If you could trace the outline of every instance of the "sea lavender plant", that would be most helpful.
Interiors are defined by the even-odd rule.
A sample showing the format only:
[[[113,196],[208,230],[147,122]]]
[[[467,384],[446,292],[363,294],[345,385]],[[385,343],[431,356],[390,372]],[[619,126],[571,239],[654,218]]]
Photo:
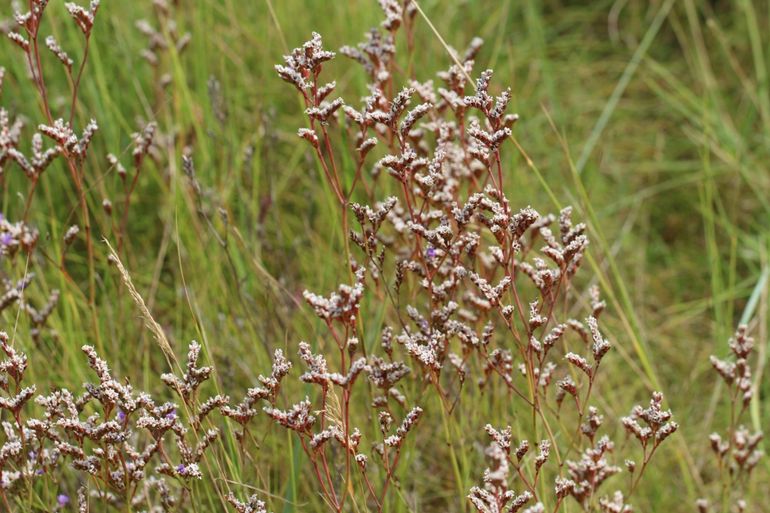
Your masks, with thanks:
[[[99,382],[84,384],[84,394],[77,396],[63,388],[46,395],[36,395],[36,386],[24,387],[24,375],[27,368],[27,357],[12,346],[6,333],[0,331],[0,346],[7,357],[0,365],[0,387],[8,394],[0,399],[0,408],[9,414],[11,420],[3,422],[4,435],[0,440],[0,497],[8,511],[14,497],[39,480],[60,475],[66,470],[77,473],[86,485],[78,494],[81,509],[89,503],[101,504],[100,509],[108,507],[136,508],[144,504],[161,504],[164,512],[189,501],[189,480],[201,479],[203,460],[220,435],[217,428],[204,429],[201,421],[207,413],[206,402],[199,406],[192,398],[199,385],[210,376],[210,367],[196,367],[200,348],[194,341],[190,346],[186,373],[183,377],[165,376],[164,381],[183,398],[183,410],[189,415],[181,415],[178,404],[155,401],[148,393],[135,391],[132,386],[115,379],[108,365],[91,346],[82,346],[89,363]],[[56,499],[59,509],[69,503],[69,495],[59,494]],[[43,414],[37,416],[32,402],[37,404]]]
[[[339,52],[361,64],[370,80],[369,93],[359,110],[332,96],[337,83],[321,80],[323,65],[336,56],[325,48],[319,34],[287,56],[275,71],[301,94],[310,125],[299,129],[298,136],[309,144],[341,209],[346,259],[355,282],[326,297],[306,291],[304,297],[327,328],[329,344],[337,348],[339,371],[330,373],[327,359],[302,342],[299,353],[309,369],[302,379],[319,387],[319,407],[314,410],[308,398],[288,411],[268,409],[268,415],[301,436],[326,502],[337,512],[343,509],[351,459],[369,461],[364,454],[357,455],[359,434],[353,441],[349,422],[352,387],[360,371],[369,372],[370,382],[381,391],[373,400],[384,434],[392,423],[391,400],[402,408],[412,401],[392,385],[409,375],[434,391],[446,421],[453,413],[470,375],[487,391],[502,386],[530,412],[535,433],[543,433],[538,453],[526,458],[529,441],[522,439],[514,461],[511,454],[511,430],[486,429],[493,440],[487,451],[494,464],[485,472],[484,486],[472,488],[469,499],[480,512],[517,511],[531,501],[528,511],[557,510],[571,496],[584,510],[627,511],[626,498],[633,493],[654,451],[678,427],[661,407],[662,394],[655,394],[649,409],[635,408],[625,427],[643,420],[649,426],[640,428],[644,462],[626,494],[598,497],[599,486],[621,470],[606,459],[616,445],[606,436],[597,436],[603,418],[591,403],[601,364],[612,345],[600,331],[598,318],[606,306],[594,288],[587,292],[591,311],[584,322],[565,316],[588,243],[585,224],[572,222],[572,208],[565,208],[557,215],[542,215],[530,206],[515,210],[507,199],[502,151],[519,116],[505,112],[512,97],[510,89],[492,93],[492,70],[482,71],[475,81],[470,78],[482,41],[475,38],[464,54],[451,49],[452,65],[438,76],[445,87],[419,81],[396,64],[398,27],[413,26],[416,5],[381,1],[386,17],[381,29],[372,29],[357,48],[345,47]],[[360,312],[369,293],[388,301],[391,309],[381,333],[383,355],[369,354],[361,344]],[[337,493],[325,452],[311,452],[336,438],[342,447],[347,471]],[[337,145],[333,127],[353,136],[350,149],[356,172],[346,181],[338,164],[344,144]],[[385,491],[391,478],[385,451],[402,443],[398,432],[376,447],[386,470]],[[507,478],[512,468],[525,489],[519,495],[508,489]],[[374,494],[371,480],[364,476],[372,504],[381,511],[386,497]],[[544,496],[537,483],[555,478],[555,497]],[[399,193],[377,201],[377,189],[389,189],[388,176]],[[556,435],[555,427],[572,418],[577,429]],[[356,263],[348,240],[360,249],[363,264]],[[348,227],[348,209],[352,211],[361,231]],[[413,362],[416,373],[397,357],[397,350]],[[336,386],[341,388],[339,402],[329,403]],[[412,409],[406,420],[423,413],[421,407]],[[566,459],[572,451],[580,455],[576,460]],[[565,411],[568,397],[575,411]],[[584,350],[572,349],[575,338]]]
[[[141,19],[135,22],[136,28],[146,40],[146,46],[141,52],[142,59],[147,62],[152,69],[153,75],[152,84],[154,88],[153,95],[153,110],[157,111],[162,108],[166,90],[172,82],[172,53],[181,54],[188,48],[193,36],[189,31],[182,32],[179,28],[175,15],[180,9],[179,1],[155,0],[153,4],[153,20]]]
[[[59,291],[55,289],[50,292],[46,301],[40,307],[35,307],[32,301],[25,292],[32,284],[35,278],[35,272],[25,271],[20,279],[12,279],[16,260],[24,260],[25,264],[33,259],[33,255],[39,238],[38,230],[23,221],[11,222],[0,213],[0,280],[4,291],[0,295],[0,313],[16,305],[27,316],[31,327],[30,333],[37,341],[59,299]]]
[[[695,505],[700,513],[716,512],[749,511],[745,496],[746,487],[754,471],[764,454],[759,446],[764,434],[761,430],[751,430],[743,424],[743,418],[754,396],[757,384],[752,378],[751,361],[754,348],[754,339],[748,335],[748,326],[740,325],[728,343],[730,357],[722,359],[712,355],[711,363],[715,372],[719,374],[727,388],[729,408],[728,424],[724,433],[713,432],[709,437],[710,447],[716,459],[721,485],[721,492],[713,503],[707,498],[700,498]]]
[[[370,81],[367,95],[357,109],[332,96],[338,85],[320,79],[326,63],[335,58],[317,34],[286,57],[276,72],[300,92],[309,123],[296,134],[309,144],[340,209],[347,282],[328,295],[306,291],[302,295],[325,329],[322,335],[297,345],[306,397],[300,401],[281,396],[282,383],[293,367],[281,349],[275,351],[271,375],[260,376],[237,405],[222,393],[200,400],[214,367],[201,364],[202,346],[190,343],[186,367],[160,377],[181,403],[158,400],[118,379],[92,346],[82,347],[99,383],[87,384],[81,397],[63,389],[35,398],[43,416],[34,416],[35,387],[22,387],[27,360],[4,336],[0,340],[8,360],[0,366],[4,394],[0,406],[8,415],[0,450],[0,495],[6,507],[40,476],[58,477],[72,471],[84,485],[77,490],[78,507],[185,509],[192,503],[191,483],[205,476],[206,458],[221,441],[223,430],[235,425],[241,458],[250,458],[251,429],[261,410],[276,426],[287,429],[301,446],[322,500],[335,512],[358,510],[352,490],[363,489],[368,510],[389,511],[394,487],[404,490],[398,465],[434,401],[446,427],[462,412],[464,386],[476,386],[488,397],[501,396],[531,421],[516,429],[484,429],[492,441],[484,453],[491,461],[480,486],[470,488],[469,504],[482,513],[559,511],[572,501],[585,511],[624,512],[655,452],[677,428],[656,392],[648,408],[636,406],[622,424],[641,446],[642,464],[625,461],[632,478],[628,491],[602,495],[621,468],[610,462],[616,444],[603,433],[604,419],[593,399],[610,346],[598,323],[605,306],[597,291],[574,281],[589,246],[586,225],[573,222],[571,208],[544,215],[529,207],[513,208],[506,195],[508,174],[503,156],[519,116],[506,112],[513,95],[508,88],[494,93],[492,70],[473,72],[482,41],[474,38],[465,52],[450,51],[452,66],[437,76],[442,85],[418,81],[412,66],[400,67],[396,58],[397,38],[404,35],[408,52],[413,52],[417,5],[410,1],[381,0],[385,20],[357,48],[345,47],[338,52],[360,64]],[[33,136],[31,158],[18,150],[23,126],[0,111],[0,166],[13,160],[32,181],[28,201],[42,172],[59,156],[66,160],[83,206],[83,227],[91,249],[83,163],[97,128],[95,121],[76,131],[73,120],[85,55],[74,78],[74,61],[54,38],[45,41],[74,84],[69,120],[52,118],[39,61],[32,69],[33,80],[43,99],[46,118]],[[162,70],[162,53],[185,50],[191,36],[177,32],[167,1],[155,1],[158,24],[137,23],[150,42],[144,56],[157,73],[156,107],[172,78]],[[134,136],[132,177],[114,153],[106,157],[125,187],[119,232],[119,250],[126,232],[128,209],[141,171],[158,138],[170,138],[150,122]],[[11,39],[36,64],[40,20],[47,1],[37,0],[30,12],[16,17],[27,34],[13,33]],[[33,230],[24,222],[4,231],[8,255],[30,250]],[[89,6],[66,5],[88,45],[99,2]],[[364,319],[370,299],[386,304],[383,325],[373,339]],[[266,506],[255,494],[243,502],[231,493],[219,497],[240,512],[266,512]],[[736,450],[754,454],[751,436],[737,430]],[[53,510],[62,510],[73,502],[65,489],[51,497]],[[189,157],[182,167],[197,196],[202,192]],[[590,308],[582,322],[567,314],[584,297]],[[26,307],[32,318],[46,319],[53,307]],[[65,249],[76,243],[80,229],[73,225],[64,236]],[[445,429],[452,465],[458,465],[450,428]],[[356,170],[347,177],[342,152],[349,151]],[[103,200],[103,210],[110,216],[113,203]],[[217,425],[217,412],[229,420]],[[20,293],[26,283],[10,284]],[[359,227],[349,226],[351,211]],[[166,340],[165,356],[174,356]],[[355,411],[364,402],[372,408]]]
[[[39,96],[43,112],[43,121],[37,125],[37,132],[32,136],[31,155],[24,155],[20,144],[23,124],[18,120],[9,126],[9,116],[6,110],[0,110],[0,160],[0,170],[6,161],[14,161],[30,181],[23,218],[25,222],[31,209],[34,193],[45,170],[60,156],[68,168],[73,186],[78,196],[88,253],[90,299],[93,303],[95,295],[94,255],[91,230],[91,218],[86,200],[87,178],[84,165],[90,144],[98,128],[97,122],[91,118],[80,131],[74,128],[81,82],[88,56],[95,18],[100,4],[99,0],[92,0],[87,8],[72,2],[65,3],[66,10],[83,35],[85,44],[82,56],[78,66],[52,35],[46,36],[44,42],[42,31],[48,0],[30,0],[27,11],[18,11],[13,14],[18,28],[10,31],[7,36],[22,51],[28,67],[33,85]],[[63,112],[58,112],[50,101],[51,96],[42,65],[41,54],[43,44],[50,50],[60,63],[66,77],[71,86],[70,99]],[[46,149],[45,139],[54,144]]]

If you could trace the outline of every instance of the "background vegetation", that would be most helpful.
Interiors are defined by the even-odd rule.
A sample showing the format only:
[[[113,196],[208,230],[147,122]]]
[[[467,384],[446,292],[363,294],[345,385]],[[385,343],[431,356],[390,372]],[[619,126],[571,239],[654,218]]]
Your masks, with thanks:
[[[770,51],[770,11],[765,3],[745,1],[617,0],[586,2],[563,0],[421,0],[420,6],[449,45],[463,49],[476,34],[485,40],[476,69],[495,68],[495,81],[513,88],[512,108],[522,116],[513,133],[531,161],[510,148],[506,150],[508,197],[516,208],[530,205],[545,212],[570,203],[589,225],[591,266],[608,304],[603,330],[619,349],[608,356],[599,402],[607,418],[620,418],[634,400],[645,400],[651,388],[663,390],[682,427],[666,452],[659,455],[634,501],[640,511],[689,511],[715,472],[707,435],[725,424],[720,392],[707,356],[727,354],[727,340],[740,320],[750,321],[759,349],[759,395],[749,410],[756,429],[770,421],[769,380],[760,376],[767,360],[767,254],[770,231]],[[130,163],[132,134],[148,120],[157,120],[161,134],[155,157],[143,167],[133,196],[121,258],[179,356],[192,338],[201,341],[222,389],[242,390],[268,371],[274,347],[295,355],[298,340],[318,340],[324,328],[301,299],[301,290],[329,291],[346,278],[334,203],[307,145],[296,142],[296,127],[303,125],[302,109],[294,91],[278,79],[272,65],[318,30],[329,49],[355,43],[382,17],[376,2],[181,0],[173,15],[178,33],[193,36],[185,52],[165,51],[156,69],[140,56],[148,41],[134,23],[143,18],[154,22],[157,10],[150,1],[103,2],[94,31],[77,114],[80,126],[93,116],[101,126],[85,170],[96,243],[97,301],[89,305],[85,251],[69,251],[67,273],[58,266],[65,230],[78,222],[77,198],[62,162],[44,173],[29,221],[41,231],[39,259],[3,269],[15,281],[31,270],[38,276],[28,299],[42,303],[53,288],[61,290],[61,299],[40,339],[33,341],[28,320],[13,308],[2,312],[2,325],[29,354],[31,378],[39,387],[77,386],[92,378],[79,346],[92,343],[110,362],[116,373],[149,390],[163,388],[157,377],[167,366],[109,260],[102,236],[116,245],[125,192],[108,152]],[[462,510],[459,494],[477,482],[482,466],[483,424],[515,422],[516,414],[506,402],[474,401],[478,391],[469,386],[460,400],[468,406],[449,426],[467,456],[459,462],[462,488],[448,464],[446,442],[432,429],[418,430],[404,457],[398,479],[418,483],[391,505],[393,511]],[[256,451],[249,460],[232,453],[224,458],[241,482],[262,492],[273,511],[321,511],[323,507],[302,471],[302,457],[291,437],[265,422],[255,435],[260,445],[284,451]],[[12,112],[26,112],[32,127],[43,121],[36,91],[31,86],[18,48],[7,42],[0,44],[0,63],[8,69],[1,102]],[[452,64],[448,54],[424,19],[418,16],[414,68],[424,80]],[[19,171],[10,168],[2,177],[2,212],[11,219],[22,216],[28,184]],[[52,1],[46,23],[65,48],[82,48],[82,38],[58,1]],[[338,59],[329,67],[348,98],[365,95],[363,73]],[[195,195],[180,165],[184,154],[192,154],[203,194]],[[68,101],[69,88],[63,77],[51,72],[49,83],[54,105]],[[752,493],[761,506],[769,473],[766,458]],[[205,508],[221,508],[204,481],[194,490]],[[370,333],[377,333],[377,304],[368,304]],[[116,207],[111,217],[101,207],[106,198]],[[171,79],[165,89],[160,85],[163,72]],[[343,163],[345,173],[353,174],[353,163]],[[58,65],[51,54],[43,68]],[[163,37],[174,38],[167,24]]]

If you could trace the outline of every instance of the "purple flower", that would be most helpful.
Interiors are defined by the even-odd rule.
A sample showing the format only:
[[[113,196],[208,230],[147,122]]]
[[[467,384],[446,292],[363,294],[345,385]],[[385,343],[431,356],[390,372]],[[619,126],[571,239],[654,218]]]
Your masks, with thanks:
[[[117,418],[120,423],[124,422],[126,418],[126,414],[122,410],[118,410],[117,414]]]
[[[37,457],[37,453],[34,451],[29,451],[28,454],[28,459],[31,460],[35,460]]]
[[[8,246],[12,243],[13,239],[13,238],[10,233],[6,232],[1,235],[0,236],[0,244],[4,246]]]
[[[176,412],[177,411],[173,410],[172,411],[165,415],[165,418],[169,420],[172,420],[176,418]]]
[[[432,260],[432,259],[436,257],[436,252],[435,248],[431,247],[428,247],[427,251],[426,249],[426,254],[427,258]]]
[[[179,464],[176,468],[177,473],[181,475],[184,475],[186,468],[184,464]]]
[[[57,497],[57,503],[62,507],[66,505],[70,502],[70,499],[68,495],[64,494],[59,494]]]
[[[39,476],[44,475],[44,471],[41,467],[41,469],[36,470],[35,474]]]

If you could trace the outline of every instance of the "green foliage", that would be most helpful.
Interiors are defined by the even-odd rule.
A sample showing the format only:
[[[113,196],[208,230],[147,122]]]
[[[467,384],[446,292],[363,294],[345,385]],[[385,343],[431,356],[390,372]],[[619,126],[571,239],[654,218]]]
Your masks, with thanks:
[[[78,196],[65,162],[57,161],[41,176],[27,221],[40,232],[35,258],[2,262],[4,276],[16,282],[33,270],[36,280],[24,296],[39,308],[56,288],[61,299],[38,338],[17,305],[2,311],[1,327],[29,357],[28,380],[44,392],[93,380],[80,346],[91,343],[118,375],[146,390],[162,391],[159,375],[171,370],[113,264],[104,238],[117,247],[127,191],[107,153],[115,154],[132,176],[132,134],[155,120],[161,133],[131,195],[120,258],[178,357],[195,338],[214,369],[212,388],[239,396],[269,370],[276,347],[294,358],[299,340],[320,341],[326,329],[302,300],[302,289],[329,291],[348,279],[335,199],[306,144],[297,141],[295,130],[305,122],[297,97],[276,75],[272,65],[317,30],[331,49],[354,43],[382,17],[376,2],[184,0],[167,14],[147,1],[103,1],[92,36],[74,123],[79,134],[92,117],[100,124],[84,168],[84,191],[92,222],[93,272],[89,267]],[[620,419],[630,403],[648,398],[651,389],[662,390],[682,426],[666,454],[660,453],[633,500],[639,511],[690,511],[715,479],[707,435],[726,426],[728,415],[707,356],[728,354],[727,341],[740,320],[749,322],[758,344],[760,385],[746,421],[756,430],[770,421],[767,380],[760,380],[767,360],[767,272],[770,235],[770,85],[768,74],[770,12],[750,1],[605,1],[423,0],[420,7],[449,45],[463,49],[476,34],[487,42],[477,60],[479,69],[494,68],[496,80],[513,88],[512,110],[521,114],[513,134],[524,152],[506,151],[510,203],[550,211],[563,204],[574,204],[577,218],[587,221],[592,242],[589,263],[608,303],[603,329],[620,350],[609,354],[602,378],[601,405],[607,418]],[[525,423],[506,398],[481,401],[478,389],[465,387],[459,400],[466,411],[446,419],[439,404],[427,405],[424,426],[403,449],[399,481],[421,480],[408,495],[395,483],[389,511],[463,511],[458,495],[470,488],[483,468],[483,426]],[[219,463],[234,482],[252,486],[272,511],[324,511],[295,438],[264,422],[245,454],[233,436],[223,436]],[[7,40],[0,43],[0,63],[7,68],[0,102],[12,115],[26,116],[25,153],[35,126],[47,122],[20,49]],[[452,63],[446,50],[423,18],[416,18],[414,68],[426,79]],[[52,1],[43,25],[80,65],[84,38],[59,1]],[[30,184],[18,167],[8,163],[2,175],[2,213],[10,220],[23,218]],[[43,49],[43,69],[55,117],[66,115],[72,89],[55,56]],[[51,482],[16,505],[20,511],[47,511],[60,488],[74,498],[77,484]],[[337,59],[328,70],[348,99],[364,96],[365,76]],[[149,19],[167,45],[156,68],[141,57],[148,40],[133,22]],[[190,490],[201,512],[223,509],[214,487],[202,480]],[[370,298],[364,323],[367,347],[376,345],[383,312]],[[765,458],[746,497],[760,509],[770,468]],[[62,238],[73,223],[81,226],[81,234],[68,250]],[[187,155],[193,158],[199,194],[181,162]],[[353,180],[355,162],[341,161],[343,178]],[[178,49],[173,44],[189,31],[189,46]],[[463,453],[456,461],[444,435]],[[295,383],[293,398],[310,391]]]

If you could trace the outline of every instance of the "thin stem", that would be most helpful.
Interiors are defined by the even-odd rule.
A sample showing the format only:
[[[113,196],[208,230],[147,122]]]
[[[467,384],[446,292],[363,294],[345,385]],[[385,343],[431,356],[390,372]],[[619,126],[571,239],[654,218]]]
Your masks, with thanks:
[[[83,55],[77,75],[74,81],[71,101],[69,121],[71,127],[73,123],[78,100],[79,87],[89,53],[90,45],[90,34],[86,34],[85,45]]]

